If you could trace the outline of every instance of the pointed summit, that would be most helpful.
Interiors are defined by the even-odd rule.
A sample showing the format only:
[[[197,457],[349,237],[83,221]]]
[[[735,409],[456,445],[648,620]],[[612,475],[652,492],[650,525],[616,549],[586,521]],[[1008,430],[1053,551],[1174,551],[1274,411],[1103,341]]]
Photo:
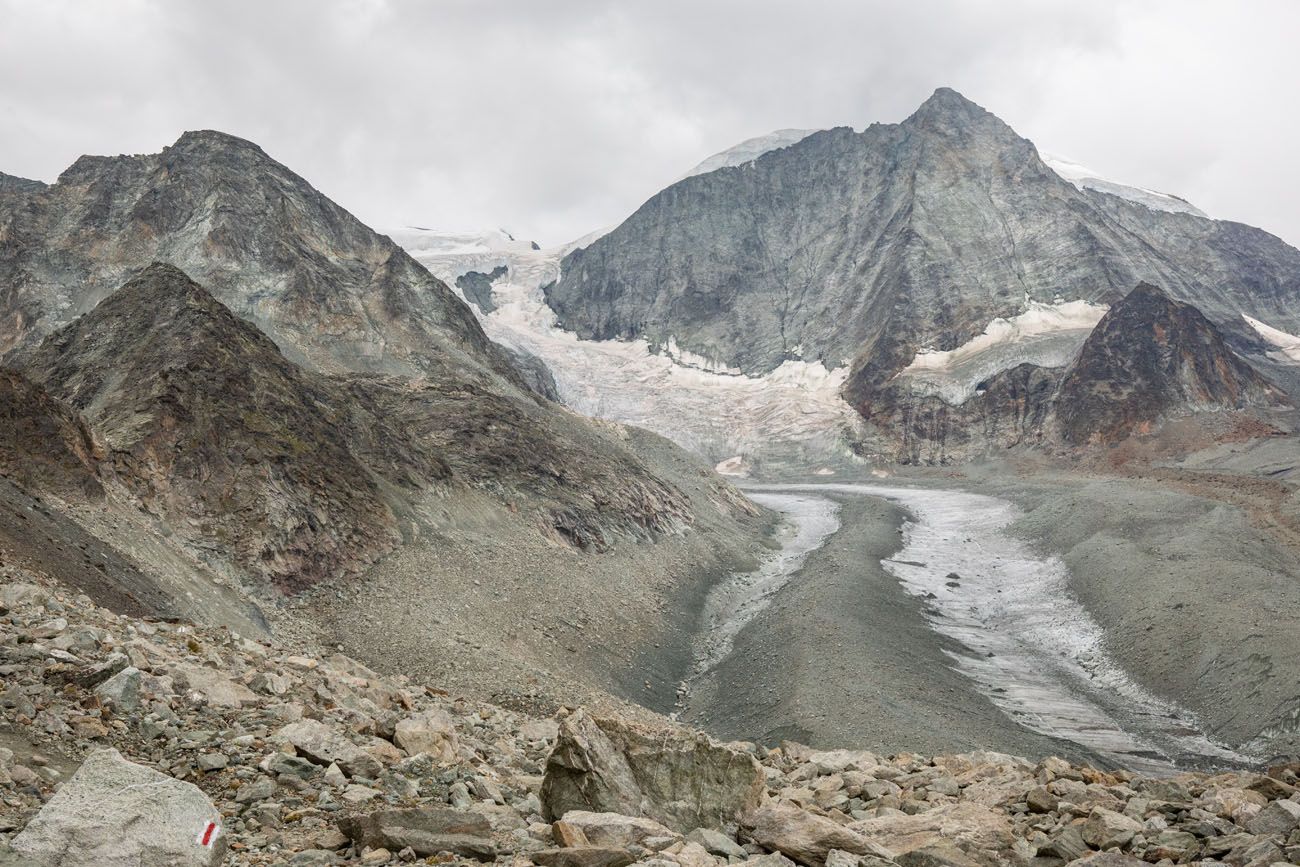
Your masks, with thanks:
[[[268,158],[262,148],[253,142],[228,133],[216,130],[193,130],[183,132],[174,144],[164,150],[165,152],[198,153],[229,152],[245,152]]]
[[[905,129],[939,134],[946,137],[968,139],[973,132],[985,136],[992,136],[1007,141],[1023,141],[1014,131],[998,117],[951,88],[940,87],[910,116],[900,125]]]
[[[985,109],[967,98],[962,94],[954,89],[947,87],[938,87],[918,108],[911,117],[943,115],[951,116],[956,115],[964,115],[974,117],[989,114]]]

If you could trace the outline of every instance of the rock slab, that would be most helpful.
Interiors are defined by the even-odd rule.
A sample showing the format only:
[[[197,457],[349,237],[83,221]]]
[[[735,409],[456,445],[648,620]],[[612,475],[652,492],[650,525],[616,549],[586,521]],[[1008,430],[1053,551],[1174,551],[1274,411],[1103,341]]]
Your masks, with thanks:
[[[43,867],[87,867],[112,864],[128,864],[143,867],[181,867],[186,864],[213,867],[224,859],[226,843],[218,828],[222,816],[204,793],[195,786],[125,760],[116,750],[107,749],[92,754],[11,843],[13,850]],[[209,823],[218,823],[208,847],[200,842]]]
[[[562,722],[555,747],[549,757],[540,794],[545,818],[553,822],[573,810],[647,817],[685,835],[696,828],[719,828],[734,822],[743,814],[757,807],[765,788],[762,769],[751,755],[713,742],[702,734],[665,730],[650,730],[622,721],[595,719],[580,709]]]

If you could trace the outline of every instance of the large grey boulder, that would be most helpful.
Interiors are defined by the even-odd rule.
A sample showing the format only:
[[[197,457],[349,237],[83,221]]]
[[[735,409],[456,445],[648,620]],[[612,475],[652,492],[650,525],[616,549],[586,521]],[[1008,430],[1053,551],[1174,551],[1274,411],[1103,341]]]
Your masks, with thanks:
[[[111,704],[118,713],[128,713],[140,708],[140,690],[143,676],[141,670],[132,666],[127,666],[97,686],[94,691],[99,698]]]
[[[655,838],[669,840],[681,838],[671,830],[654,820],[641,817],[635,817],[612,813],[598,813],[586,811],[570,811],[563,817],[562,824],[579,831],[584,839],[591,845],[617,848],[643,844],[646,840]]]
[[[1005,812],[974,803],[962,802],[937,806],[912,815],[893,813],[856,822],[849,826],[856,832],[896,854],[900,861],[907,853],[918,852],[917,858],[934,857],[950,843],[975,861],[993,866],[1004,862],[1006,854],[1011,851],[1015,840],[1012,826]]]
[[[700,733],[648,729],[615,719],[595,719],[581,709],[563,720],[555,747],[548,759],[541,791],[543,814],[551,822],[574,810],[648,817],[684,835],[697,827],[717,828],[734,823],[740,815],[758,806],[764,789],[763,771],[751,755],[716,743]]]
[[[1300,803],[1287,800],[1278,800],[1272,802],[1246,823],[1247,830],[1256,835],[1283,837],[1300,826]]]
[[[824,817],[785,803],[767,803],[744,817],[743,825],[750,838],[764,848],[777,851],[808,867],[824,867],[830,850],[840,850],[858,855],[869,855],[889,860],[895,856],[893,852],[873,842],[863,835]]]
[[[394,742],[410,755],[424,753],[441,760],[454,760],[458,745],[454,722],[447,712],[439,708],[432,708],[423,712],[401,720],[395,726]]]
[[[1097,806],[1091,812],[1082,829],[1082,837],[1092,848],[1102,850],[1127,846],[1134,837],[1143,831],[1142,823],[1123,815]]]
[[[209,704],[216,707],[236,709],[256,703],[257,697],[252,691],[213,668],[187,664],[178,664],[173,666],[170,672],[177,686],[191,693],[199,695]]]
[[[292,745],[300,756],[320,765],[336,764],[350,776],[377,777],[382,771],[382,764],[375,758],[340,732],[317,720],[305,719],[284,726],[278,731],[275,737]]]
[[[420,857],[448,851],[464,857],[490,861],[495,858],[496,852],[491,840],[492,831],[488,818],[477,813],[435,806],[403,809],[385,809],[339,819],[339,828],[348,838],[361,845],[398,851],[409,847]]]
[[[135,867],[174,867],[221,864],[227,844],[218,827],[222,816],[204,793],[195,786],[125,760],[116,750],[106,749],[92,754],[11,843],[13,850],[43,867],[95,867],[126,863]],[[202,840],[209,823],[218,823],[205,847]]]

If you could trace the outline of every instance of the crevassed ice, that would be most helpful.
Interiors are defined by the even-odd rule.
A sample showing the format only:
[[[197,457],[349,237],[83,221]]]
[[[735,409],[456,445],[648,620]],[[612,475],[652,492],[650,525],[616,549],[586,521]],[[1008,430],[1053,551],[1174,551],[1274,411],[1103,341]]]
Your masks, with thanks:
[[[817,360],[789,360],[763,377],[750,377],[717,362],[682,350],[673,339],[657,350],[644,340],[585,341],[560,327],[540,288],[558,279],[560,259],[573,245],[542,251],[532,250],[526,242],[504,242],[493,232],[475,241],[472,234],[447,235],[443,243],[426,230],[402,230],[389,234],[438,277],[454,287],[455,279],[470,271],[489,273],[503,264],[509,273],[491,286],[496,310],[486,315],[471,305],[488,335],[495,341],[540,357],[553,373],[562,402],[579,413],[645,427],[717,462],[735,456],[751,456],[777,449],[817,459],[831,455],[849,458],[844,432],[859,430],[862,420],[839,395],[848,374],[847,365],[829,369]]]
[[[1300,337],[1270,326],[1263,322],[1247,315],[1242,313],[1243,319],[1268,343],[1277,348],[1277,353],[1270,353],[1277,360],[1282,360],[1300,362]]]
[[[1093,170],[1064,158],[1046,153],[1040,153],[1043,162],[1062,178],[1080,189],[1091,189],[1141,204],[1153,210],[1175,213],[1184,213],[1206,218],[1208,215],[1185,200],[1169,194],[1120,183],[1100,177]]]
[[[1048,304],[1027,300],[1025,311],[1012,318],[997,318],[991,321],[983,332],[955,349],[943,351],[925,349],[917,353],[913,360],[898,376],[914,393],[937,396],[952,405],[961,405],[974,394],[979,384],[994,375],[1024,362],[1047,368],[1062,367],[1069,363],[1108,308],[1082,300],[1060,301]]]

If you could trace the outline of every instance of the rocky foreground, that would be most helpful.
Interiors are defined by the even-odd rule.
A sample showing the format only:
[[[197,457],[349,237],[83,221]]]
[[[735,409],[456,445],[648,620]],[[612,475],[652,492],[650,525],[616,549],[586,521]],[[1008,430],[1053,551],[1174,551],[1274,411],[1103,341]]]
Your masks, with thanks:
[[[1300,765],[1154,779],[1047,759],[1037,762],[989,752],[931,758],[848,750],[818,751],[791,742],[771,751],[748,744],[718,744],[699,733],[664,724],[662,729],[565,710],[555,719],[535,719],[495,706],[462,701],[402,676],[383,677],[343,655],[244,639],[225,630],[122,617],[9,566],[0,587],[0,709],[0,865],[343,864],[488,862],[551,867],[766,865],[1016,865],[1221,863],[1244,867],[1300,862]]]

